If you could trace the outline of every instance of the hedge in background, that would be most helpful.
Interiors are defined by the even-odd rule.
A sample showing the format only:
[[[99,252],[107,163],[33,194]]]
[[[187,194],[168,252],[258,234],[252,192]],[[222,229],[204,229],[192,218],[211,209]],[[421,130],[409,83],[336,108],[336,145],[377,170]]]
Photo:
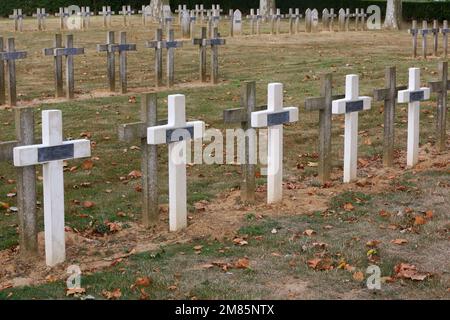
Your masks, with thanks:
[[[53,13],[58,12],[59,7],[75,4],[82,6],[89,6],[93,12],[101,10],[102,5],[111,5],[113,10],[117,12],[120,10],[122,5],[131,5],[133,9],[138,10],[144,5],[148,5],[151,0],[2,0],[2,5],[0,8],[0,16],[6,17],[11,14],[14,8],[22,8],[28,16],[35,12],[38,7],[46,8],[47,12]],[[381,6],[383,17],[386,5],[386,1],[378,0],[308,0],[278,0],[277,3],[282,12],[287,12],[289,8],[299,8],[302,13],[308,8],[317,8],[320,12],[325,8],[335,8],[336,12],[340,8],[349,8],[353,10],[356,8],[367,8],[370,4],[375,4]],[[450,17],[450,3],[440,2],[428,2],[424,3],[416,2],[403,2],[403,20],[419,19],[425,19],[429,20],[436,19],[443,20]],[[259,5],[259,0],[171,0],[172,11],[180,4],[187,4],[191,9],[196,4],[204,4],[206,8],[210,8],[212,4],[220,3],[225,13],[231,8],[238,8],[245,14],[249,12],[250,8],[257,8]]]

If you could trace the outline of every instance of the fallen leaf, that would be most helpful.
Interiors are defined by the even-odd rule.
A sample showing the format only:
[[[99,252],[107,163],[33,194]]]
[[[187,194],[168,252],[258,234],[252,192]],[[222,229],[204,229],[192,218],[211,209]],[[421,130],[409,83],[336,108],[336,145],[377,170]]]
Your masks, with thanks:
[[[363,272],[359,271],[358,271],[354,273],[353,274],[353,279],[359,282],[362,282],[364,280],[364,276]]]
[[[106,299],[111,300],[115,300],[120,298],[122,294],[121,295],[121,290],[122,289],[118,288],[112,291],[103,290],[102,293],[102,294]]]
[[[430,219],[433,218],[433,211],[429,210],[425,212],[425,217],[426,219]]]
[[[91,201],[84,201],[83,203],[83,207],[86,208],[91,208],[96,205],[95,204],[95,203]]]
[[[249,243],[245,240],[241,238],[235,238],[234,240],[233,238],[233,242],[236,246],[237,245],[243,246],[248,244]]]
[[[195,246],[192,248],[196,251],[198,251],[202,250],[203,246],[201,245],[196,245],[198,246]]]
[[[416,215],[414,219],[415,219],[414,221],[414,225],[423,225],[427,222],[426,221],[422,216]]]
[[[367,242],[366,245],[367,246],[373,248],[378,246],[381,242],[382,241],[375,240],[371,240]]]
[[[235,267],[238,269],[245,269],[249,268],[250,262],[248,258],[242,258],[240,259],[235,263]]]
[[[415,265],[413,265],[405,263],[400,263],[394,267],[394,270],[397,278],[402,278],[414,280],[418,281],[422,281],[429,275],[422,273],[420,273],[417,269]]]
[[[147,277],[141,277],[136,279],[135,284],[136,286],[147,287],[152,283],[152,279],[146,276]]]
[[[84,170],[91,170],[93,168],[94,164],[92,160],[90,159],[85,160],[82,164],[81,167]]]
[[[343,207],[345,211],[353,211],[354,209],[354,205],[353,207],[352,203],[348,203],[344,204],[344,207]]]
[[[391,241],[393,244],[401,245],[409,242],[405,239],[395,239]]]
[[[315,231],[311,229],[308,229],[304,231],[303,234],[308,236],[312,236],[313,234],[317,234],[316,233]]]
[[[137,170],[135,170],[131,171],[128,175],[128,176],[130,179],[134,179],[141,178],[142,176],[142,172]]]

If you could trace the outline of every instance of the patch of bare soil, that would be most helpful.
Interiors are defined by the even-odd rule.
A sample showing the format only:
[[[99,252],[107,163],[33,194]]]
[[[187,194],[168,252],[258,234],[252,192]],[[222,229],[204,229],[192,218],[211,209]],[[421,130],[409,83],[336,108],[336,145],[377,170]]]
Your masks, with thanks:
[[[238,230],[245,222],[245,217],[249,212],[266,217],[275,217],[283,215],[301,215],[326,210],[330,199],[335,195],[348,190],[358,191],[373,194],[392,189],[391,180],[405,173],[404,165],[405,161],[405,152],[398,152],[396,156],[395,167],[387,169],[382,167],[381,159],[359,159],[359,180],[348,184],[342,184],[342,169],[335,169],[330,183],[321,187],[313,186],[312,179],[299,182],[289,178],[284,184],[283,202],[271,205],[266,204],[266,186],[258,188],[255,205],[245,205],[240,202],[239,190],[220,194],[213,203],[200,203],[195,213],[189,214],[189,226],[181,232],[171,234],[168,230],[168,214],[167,205],[161,205],[161,221],[155,229],[148,230],[136,223],[129,223],[129,228],[124,228],[118,232],[107,236],[96,236],[91,233],[77,233],[71,230],[66,231],[67,261],[53,268],[46,267],[43,243],[43,233],[39,237],[39,256],[22,258],[18,249],[0,251],[0,259],[2,266],[0,273],[0,289],[15,286],[37,284],[67,278],[66,269],[71,264],[78,264],[84,273],[94,272],[108,267],[137,253],[156,250],[161,246],[186,242],[198,239],[232,239]],[[450,170],[450,156],[448,152],[438,153],[429,145],[424,145],[420,152],[420,162],[411,172],[418,172],[432,169],[446,171]],[[306,284],[293,286],[291,281],[287,281],[285,286],[278,286],[276,290],[283,290],[286,294],[281,295],[294,298],[303,293],[302,289]]]

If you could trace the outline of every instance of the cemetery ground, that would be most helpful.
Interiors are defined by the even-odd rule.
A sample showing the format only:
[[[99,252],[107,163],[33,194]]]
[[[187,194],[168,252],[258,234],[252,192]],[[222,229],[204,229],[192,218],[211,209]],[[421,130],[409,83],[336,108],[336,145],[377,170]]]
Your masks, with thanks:
[[[411,38],[406,32],[345,32],[270,36],[266,35],[227,38],[227,45],[219,48],[221,81],[216,87],[198,82],[198,48],[187,43],[175,53],[175,87],[154,89],[154,50],[144,49],[144,42],[154,38],[154,26],[144,29],[136,16],[133,27],[121,28],[118,21],[112,31],[128,31],[128,42],[138,44],[138,52],[128,54],[128,85],[130,93],[124,96],[107,92],[105,54],[95,52],[95,44],[105,42],[106,30],[94,26],[87,32],[74,32],[75,46],[86,47],[86,55],[75,58],[76,100],[53,99],[53,60],[42,55],[42,48],[51,46],[55,31],[15,33],[16,49],[29,51],[29,58],[17,63],[19,105],[35,104],[37,110],[62,109],[65,138],[89,137],[93,142],[92,159],[67,162],[65,177],[67,261],[54,269],[46,268],[43,256],[43,234],[40,238],[40,258],[21,258],[17,253],[17,214],[12,210],[15,205],[15,171],[11,164],[0,163],[0,290],[0,299],[49,298],[66,298],[66,267],[77,263],[82,269],[82,285],[87,294],[99,298],[119,298],[166,299],[170,298],[207,299],[269,298],[282,299],[345,298],[449,298],[450,278],[449,273],[450,187],[449,154],[435,151],[435,99],[421,104],[420,163],[413,171],[405,169],[407,105],[397,105],[395,167],[387,170],[382,167],[383,116],[381,103],[375,102],[371,110],[360,114],[358,172],[360,179],[347,185],[342,185],[343,116],[333,117],[333,155],[335,166],[331,182],[322,186],[315,179],[317,160],[318,114],[304,111],[303,102],[306,97],[318,96],[320,88],[319,73],[333,71],[334,93],[343,93],[345,74],[359,73],[361,94],[372,95],[372,89],[384,87],[384,67],[396,65],[398,84],[407,84],[408,67],[422,67],[422,84],[437,79],[437,57],[426,60],[410,58]],[[256,80],[258,105],[266,104],[267,82],[283,82],[285,105],[300,106],[300,122],[285,127],[284,194],[282,205],[265,205],[265,178],[258,177],[257,205],[247,206],[239,202],[240,167],[231,165],[188,165],[189,228],[178,233],[168,233],[167,193],[167,148],[159,147],[161,222],[153,231],[140,227],[140,153],[138,140],[134,145],[118,142],[117,125],[139,120],[139,93],[158,91],[158,112],[161,119],[166,118],[167,94],[185,93],[188,118],[205,121],[209,127],[224,129],[222,110],[239,106],[240,83],[244,80]],[[14,117],[11,109],[2,107],[0,142],[14,139]],[[383,279],[381,291],[369,291],[365,284],[367,265],[380,265]],[[0,32],[5,37],[12,36],[10,22],[0,22]],[[55,18],[48,21],[48,30],[57,30]],[[407,268],[416,265],[417,271],[404,272],[397,267]],[[39,207],[40,230],[43,230],[42,211]],[[39,180],[38,199],[42,200],[42,186]],[[221,33],[226,37],[228,28],[226,22]],[[93,18],[91,24],[100,26],[101,22]],[[40,136],[40,126],[36,125],[36,136]],[[287,33],[287,23],[281,30]],[[40,113],[35,116],[40,125]]]

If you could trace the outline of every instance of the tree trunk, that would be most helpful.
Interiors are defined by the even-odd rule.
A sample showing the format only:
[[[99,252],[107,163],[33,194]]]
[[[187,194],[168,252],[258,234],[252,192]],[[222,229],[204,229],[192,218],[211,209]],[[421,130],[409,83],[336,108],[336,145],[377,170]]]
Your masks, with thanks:
[[[389,29],[398,30],[401,28],[402,12],[402,1],[400,0],[387,0],[386,15],[384,24],[384,28]]]

